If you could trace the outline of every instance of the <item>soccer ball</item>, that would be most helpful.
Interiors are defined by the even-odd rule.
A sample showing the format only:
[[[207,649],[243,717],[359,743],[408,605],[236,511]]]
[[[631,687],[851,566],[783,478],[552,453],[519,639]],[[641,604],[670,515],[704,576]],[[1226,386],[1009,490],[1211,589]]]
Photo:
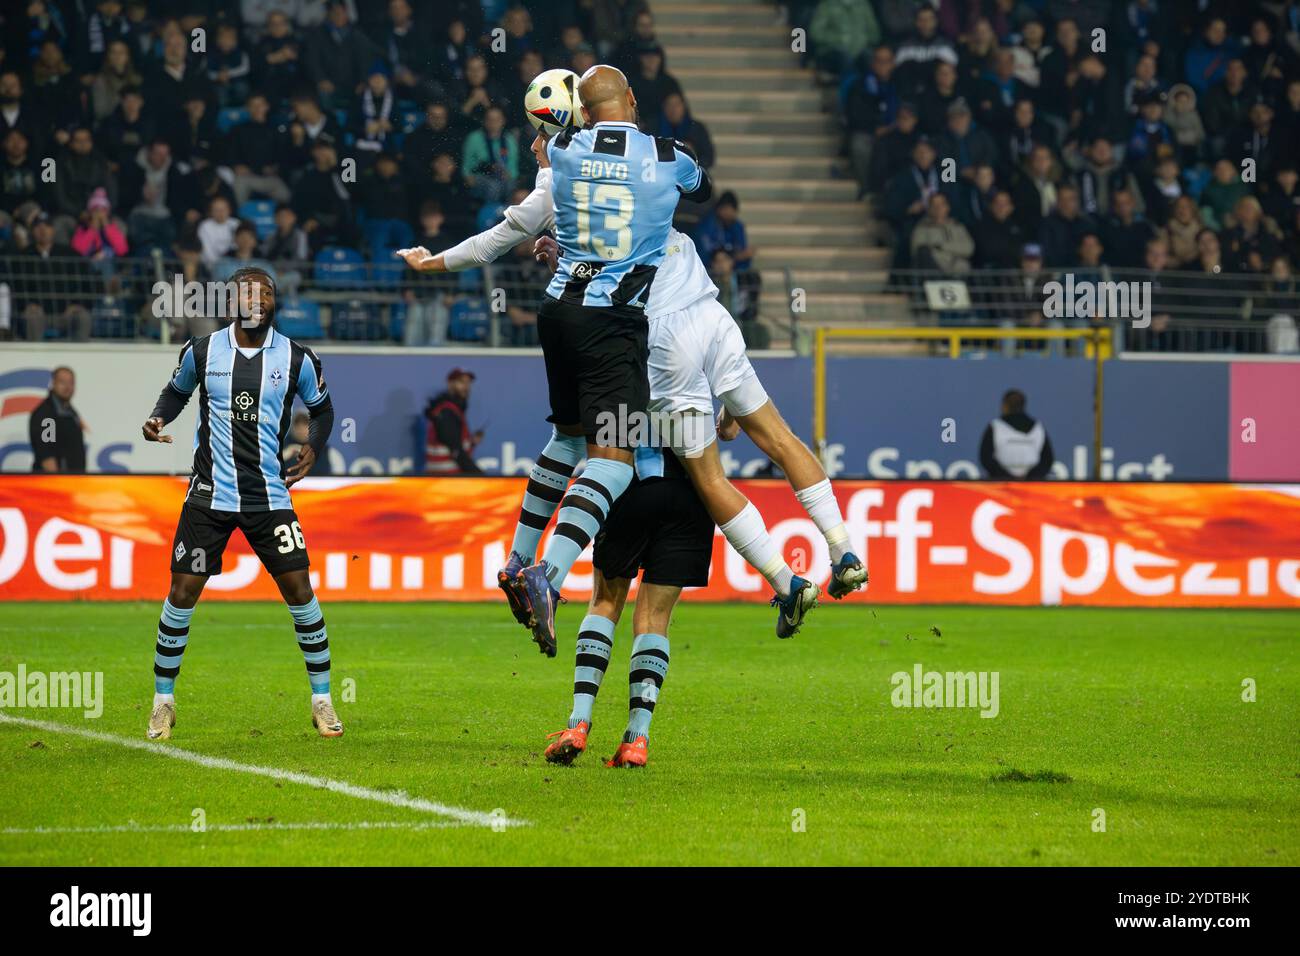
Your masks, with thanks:
[[[539,74],[527,88],[524,98],[524,106],[529,120],[533,127],[547,136],[554,136],[569,127],[582,125],[581,105],[577,90],[578,78],[576,74],[566,69],[552,69]]]

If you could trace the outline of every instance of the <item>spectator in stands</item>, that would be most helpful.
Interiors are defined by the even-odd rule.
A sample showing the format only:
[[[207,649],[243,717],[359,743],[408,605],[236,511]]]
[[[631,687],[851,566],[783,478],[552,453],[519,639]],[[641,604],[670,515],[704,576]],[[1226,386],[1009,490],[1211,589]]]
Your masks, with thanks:
[[[924,134],[931,137],[939,137],[947,128],[949,107],[960,98],[957,69],[953,64],[940,60],[933,66],[932,83],[921,92],[918,103],[920,110],[921,128]]]
[[[127,239],[120,226],[111,216],[111,205],[104,188],[98,188],[93,192],[81,217],[72,239],[72,248],[80,255],[93,261],[106,275],[111,273],[111,259],[126,256],[128,251]]]
[[[1240,59],[1233,59],[1227,65],[1222,80],[1214,83],[1205,93],[1201,107],[1205,128],[1210,131],[1209,147],[1212,153],[1221,154],[1229,132],[1246,123],[1251,105],[1255,102],[1256,92],[1248,83],[1249,78],[1244,65]]]
[[[609,60],[629,77],[639,69],[639,52],[642,47],[650,45],[659,45],[655,32],[654,19],[651,10],[642,8],[636,15],[631,33],[620,43]],[[583,38],[580,28],[577,32],[576,42],[566,42],[565,46],[571,56]]]
[[[474,131],[466,138],[462,163],[465,185],[480,201],[490,203],[502,201],[519,175],[519,153],[517,137],[507,135],[505,113],[500,107],[493,106],[486,109],[482,128]]]
[[[866,50],[876,47],[882,41],[882,31],[871,4],[866,0],[819,0],[807,32],[818,69],[836,78],[848,71]]]
[[[635,21],[639,13],[649,7],[645,0],[590,0],[592,32],[598,44],[603,57],[607,57],[632,35]]]
[[[208,104],[201,93],[194,91],[189,94],[184,102],[182,115],[174,125],[171,138],[173,154],[179,161],[188,163],[196,168],[201,168],[210,160],[217,132],[216,125],[208,110]]]
[[[346,108],[353,98],[360,93],[370,67],[383,54],[363,33],[354,26],[346,3],[341,0],[328,0],[326,22],[307,34],[302,64],[307,77],[314,82],[316,91],[322,102],[333,108]]]
[[[1234,207],[1233,225],[1220,233],[1219,240],[1226,271],[1234,273],[1266,273],[1271,267],[1271,262],[1283,253],[1279,234],[1275,234],[1276,226],[1266,221],[1259,200],[1252,195],[1242,197]]]
[[[299,82],[302,74],[300,41],[293,33],[288,15],[283,10],[271,10],[263,20],[251,20],[246,11],[244,23],[265,22],[266,28],[257,44],[254,59],[259,88],[271,102],[278,104],[285,102]],[[282,0],[250,0],[267,6]],[[296,6],[296,0],[288,0],[285,6]]]
[[[1099,136],[1084,150],[1076,175],[1082,211],[1093,218],[1103,217],[1110,212],[1112,194],[1121,189],[1128,189],[1138,202],[1139,212],[1144,210],[1136,178],[1116,161],[1110,140]]]
[[[1164,121],[1171,131],[1178,151],[1179,161],[1185,166],[1191,166],[1199,159],[1206,136],[1205,128],[1197,108],[1196,92],[1188,84],[1178,84],[1171,89],[1165,105]]]
[[[418,199],[421,206],[429,200],[435,201],[446,216],[448,228],[455,234],[469,235],[473,230],[477,205],[472,199],[459,174],[456,159],[449,153],[440,153],[434,157],[432,164],[432,176],[417,181]]]
[[[212,273],[204,262],[202,247],[197,238],[185,237],[177,241],[174,247],[179,265],[179,274],[184,284],[195,283],[204,284],[213,279]],[[189,338],[205,336],[216,330],[221,324],[217,318],[208,314],[205,308],[191,309],[186,303],[181,314],[171,317],[169,322],[172,341],[185,341]]]
[[[463,90],[467,75],[469,61],[475,58],[473,43],[470,40],[465,22],[461,18],[450,20],[446,27],[443,38],[435,47],[435,75],[445,88]]]
[[[234,217],[229,201],[222,196],[216,196],[209,202],[208,215],[198,226],[197,235],[202,248],[204,263],[210,270],[219,259],[228,254],[233,247],[235,233],[240,224],[240,220]]]
[[[1178,269],[1188,268],[1199,259],[1198,237],[1206,227],[1199,208],[1192,196],[1184,195],[1174,202],[1170,217],[1164,228],[1164,233],[1168,246],[1173,268]]]
[[[1300,179],[1295,160],[1284,160],[1278,163],[1273,176],[1273,181],[1269,186],[1262,199],[1265,214],[1271,219],[1284,231],[1292,230],[1296,219],[1296,213],[1300,208]]]
[[[144,110],[144,97],[139,87],[129,86],[122,88],[117,108],[101,122],[99,127],[100,141],[107,158],[117,167],[130,163],[139,149],[149,143],[155,134],[156,125]]]
[[[941,187],[935,160],[935,149],[929,141],[923,137],[917,140],[912,151],[911,163],[888,181],[884,191],[884,214],[896,233],[899,250],[909,250],[907,257],[896,257],[896,265],[907,266],[910,255],[912,229],[924,214],[930,199]]]
[[[1002,396],[1000,416],[989,423],[982,435],[980,446],[980,460],[988,478],[998,480],[1042,480],[1048,478],[1055,459],[1050,440],[1043,425],[1026,414],[1027,398],[1019,389],[1010,389]]]
[[[949,275],[969,272],[975,247],[971,235],[961,223],[952,217],[948,197],[940,191],[930,195],[926,208],[926,214],[913,229],[910,241],[912,265],[917,269],[938,270]]]
[[[67,147],[58,160],[57,177],[52,186],[53,210],[58,213],[75,217],[80,215],[93,191],[98,188],[104,187],[111,203],[117,200],[117,184],[107,159],[96,149],[91,131],[85,127],[78,127],[73,131]]]
[[[1177,286],[1166,274],[1170,264],[1168,243],[1163,237],[1157,237],[1148,241],[1144,256],[1145,277],[1151,284],[1151,325],[1146,329],[1134,329],[1127,333],[1126,350],[1163,351],[1174,345],[1174,335],[1170,327],[1177,304]]]
[[[999,286],[992,307],[999,327],[1005,329],[1042,328],[1046,322],[1043,307],[1043,285],[1051,279],[1051,273],[1043,270],[1041,246],[1030,242],[1021,248],[1018,271]],[[1003,357],[1014,357],[1017,351],[1017,340],[1005,337],[1000,345]],[[1042,340],[1026,340],[1019,344],[1025,351],[1043,352]]]
[[[1019,219],[1028,236],[1039,237],[1043,220],[1056,208],[1061,171],[1052,151],[1047,145],[1035,145],[1029,154],[1026,164],[1012,176],[1012,195]]]
[[[122,167],[123,198],[122,207],[128,210],[128,231],[136,248],[170,247],[180,227],[187,223],[198,223],[197,200],[194,177],[173,160],[169,143],[160,137],[147,145],[140,147],[131,161]]]
[[[1051,46],[1050,51],[1041,61],[1040,81],[1038,102],[1042,106],[1045,117],[1058,126],[1058,139],[1064,139],[1064,132],[1069,124],[1074,85],[1077,81],[1078,66],[1087,48],[1080,42],[1080,34],[1077,22],[1068,16],[1055,21],[1055,41]]]
[[[218,106],[227,107],[242,103],[246,100],[251,89],[250,84],[252,71],[250,58],[241,44],[239,33],[234,23],[226,22],[217,27],[214,50],[209,53],[207,63],[207,73],[209,81],[214,87]]]
[[[441,83],[436,82],[429,68],[431,62],[428,51],[429,37],[426,25],[417,24],[410,0],[388,0],[385,32],[377,38],[392,70],[392,82],[398,97],[420,101],[442,96],[444,91]]]
[[[1138,113],[1127,142],[1125,154],[1125,163],[1135,173],[1149,175],[1160,156],[1172,154],[1174,147],[1173,133],[1163,121],[1164,107],[1163,94],[1158,93],[1142,94],[1137,104]]]
[[[75,263],[76,255],[72,247],[55,243],[55,231],[48,215],[42,212],[36,215],[31,224],[31,244],[14,260],[13,267],[15,310],[21,318],[27,341],[43,341],[48,330],[82,342],[90,336],[90,315],[82,299],[86,294],[86,270]]]
[[[425,474],[445,475],[483,475],[473,457],[473,451],[485,436],[482,429],[471,433],[466,414],[475,374],[464,369],[455,368],[447,375],[447,389],[430,400],[425,412],[427,423]]]
[[[290,193],[288,186],[281,177],[277,160],[278,146],[278,133],[269,121],[270,104],[262,93],[255,93],[248,98],[246,105],[249,118],[232,129],[223,139],[224,155],[223,164],[229,168],[232,175],[232,185],[237,205],[241,206],[256,193],[280,203],[289,201]]]
[[[279,283],[286,297],[295,296],[301,279],[299,269],[304,262],[310,258],[310,249],[306,233],[298,226],[296,213],[290,204],[282,204],[276,207],[273,231],[263,239],[259,247],[260,256],[271,263],[279,277]]]
[[[38,115],[49,118],[60,131],[69,126],[81,121],[83,112],[81,102],[82,88],[70,64],[66,62],[62,49],[53,41],[47,41],[41,45],[39,58],[32,68],[31,102]]]
[[[579,76],[585,75],[586,71],[596,64],[594,48],[589,43],[581,43],[572,55],[568,67],[573,72]]]
[[[757,318],[757,303],[737,278],[734,261],[725,249],[717,248],[709,260],[708,270],[710,277],[719,291],[718,300],[737,322],[747,348],[760,349],[770,346],[770,332]]]
[[[1268,102],[1260,100],[1251,105],[1248,112],[1248,123],[1239,126],[1230,133],[1224,147],[1238,168],[1245,169],[1245,160],[1253,162],[1255,181],[1266,181],[1272,175],[1274,162],[1280,145],[1274,122],[1274,110]]]
[[[1212,228],[1224,228],[1230,224],[1230,214],[1238,202],[1250,193],[1250,187],[1242,181],[1239,168],[1227,159],[1219,159],[1213,167],[1213,178],[1204,188],[1201,194],[1200,201],[1203,212],[1210,214],[1205,224]]]
[[[326,133],[317,138],[312,147],[313,167],[302,175],[293,191],[293,205],[314,253],[331,244],[348,245],[356,239],[350,189],[342,181],[334,142]]]
[[[896,50],[896,68],[894,78],[903,99],[913,99],[923,88],[926,78],[932,75],[935,62],[941,61],[956,67],[958,62],[957,52],[952,42],[938,32],[938,19],[934,8],[925,3],[916,7],[912,33],[899,43]]]
[[[1032,90],[1016,77],[1014,55],[1010,49],[1002,48],[992,53],[992,68],[983,72],[973,86],[976,118],[980,125],[995,137],[1010,139],[1017,126],[1016,113],[1020,103],[1026,104],[1028,111],[1025,136],[1032,142],[1032,133],[1028,132],[1034,123]]]
[[[189,47],[188,38],[173,21],[164,29],[162,60],[154,64],[152,71],[148,71],[143,86],[148,92],[147,104],[163,130],[175,121],[182,112],[185,101],[195,95],[208,99],[212,97],[212,88],[202,68],[188,61]]]
[[[1184,192],[1184,188],[1178,163],[1170,152],[1164,155],[1157,161],[1154,175],[1143,184],[1147,217],[1154,226],[1163,227],[1168,220],[1174,205]]]
[[[427,178],[430,174],[432,161],[440,152],[458,156],[462,153],[464,135],[450,124],[450,109],[444,102],[433,100],[425,106],[425,123],[407,135],[402,146],[405,174],[411,178]]]
[[[1112,214],[1106,218],[1102,230],[1105,247],[1107,251],[1106,262],[1116,268],[1141,268],[1146,255],[1147,243],[1155,236],[1155,230],[1137,211],[1136,198],[1127,188],[1115,191],[1112,202]]]
[[[845,110],[851,160],[859,183],[860,195],[871,191],[874,148],[877,142],[890,131],[897,118],[900,100],[892,78],[894,67],[894,55],[891,46],[881,44],[872,52],[870,67],[862,76],[856,78],[847,93]]]
[[[85,425],[72,403],[75,392],[75,375],[71,368],[61,366],[52,370],[48,394],[33,410],[29,419],[29,439],[33,454],[33,473],[85,474],[86,469],[86,444],[84,438]]]
[[[479,125],[484,121],[487,110],[495,103],[504,100],[499,84],[491,79],[486,60],[480,54],[469,58],[465,65],[464,80],[459,86],[460,115],[459,120],[460,124]]]
[[[1199,95],[1203,95],[1216,83],[1224,78],[1229,63],[1236,58],[1240,49],[1240,41],[1234,36],[1230,35],[1226,21],[1222,17],[1212,16],[1206,23],[1201,34],[1191,45],[1185,57],[1185,80]],[[1213,123],[1208,123],[1210,129],[1216,128]]]
[[[1138,58],[1132,75],[1124,87],[1124,104],[1129,113],[1136,118],[1143,102],[1164,91],[1157,73],[1157,62],[1155,57],[1148,54]]]
[[[1051,124],[1039,117],[1038,110],[1032,99],[1026,97],[1017,100],[1012,111],[1011,128],[999,144],[1001,164],[1000,171],[1004,177],[1012,176],[1029,158],[1034,148],[1041,144],[1054,154],[1057,145],[1055,129]]]
[[[699,163],[706,168],[713,167],[715,160],[714,146],[707,127],[701,122],[693,118],[688,109],[684,96],[680,93],[672,93],[665,99],[657,135],[671,137],[691,147]]]
[[[263,259],[258,256],[258,239],[255,227],[250,222],[241,222],[235,231],[233,245],[228,255],[218,261],[212,271],[215,279],[219,281],[228,281],[233,274],[241,268],[254,267],[267,271],[279,285],[280,279],[272,263]]]
[[[17,128],[23,132],[34,155],[42,155],[45,141],[43,133],[45,122],[36,115],[25,100],[23,84],[18,72],[8,71],[0,74],[0,136],[7,135],[10,130]]]
[[[664,57],[663,50],[657,43],[640,45],[638,52],[638,70],[628,77],[631,88],[636,98],[640,121],[643,127],[653,129],[658,126],[663,102],[672,93],[682,94],[682,89],[677,80],[663,70]]]
[[[537,345],[537,311],[541,304],[541,292],[549,281],[551,274],[550,269],[535,260],[533,252],[534,240],[530,237],[517,245],[508,256],[499,261],[493,277],[506,292],[508,326],[503,332],[503,344],[515,347],[533,347]]]
[[[80,71],[84,76],[98,72],[111,51],[111,45],[116,41],[124,41],[130,38],[130,26],[123,14],[122,0],[97,0],[94,11],[85,20],[76,48],[81,51]]]
[[[357,100],[352,123],[352,128],[356,148],[370,154],[389,149],[396,126],[394,114],[396,99],[389,82],[388,69],[381,61],[371,67],[361,94]]]
[[[123,89],[129,87],[138,88],[142,78],[132,64],[129,45],[120,39],[110,43],[100,70],[96,75],[90,89],[93,120],[101,122],[115,111],[119,106]]]
[[[359,187],[360,206],[366,213],[363,232],[371,260],[375,262],[389,262],[393,250],[413,245],[414,236],[410,221],[410,202],[407,184],[399,174],[400,168],[395,156],[386,152],[379,154],[372,169],[363,174]]]
[[[996,190],[987,212],[977,226],[974,235],[976,242],[976,264],[984,268],[997,269],[1015,269],[1019,263],[1028,236],[1014,215],[1015,208],[1010,194],[1004,190]]]
[[[1042,20],[1034,17],[1031,9],[1027,13],[1028,19],[1024,20],[1020,28],[1018,42],[1012,47],[1016,66],[1016,76],[1034,91],[1035,98],[1041,93],[1043,62],[1052,51],[1046,40],[1046,29]],[[1008,38],[1008,42],[1013,42],[1015,38]]]
[[[993,167],[987,163],[974,167],[972,176],[944,189],[952,205],[952,214],[974,235],[978,225],[985,217],[997,191],[996,175]]]
[[[972,22],[969,29],[964,31],[958,28],[958,68],[959,84],[968,98],[978,92],[982,81],[993,67],[994,54],[997,48],[997,39],[987,18],[978,16]],[[943,32],[942,22],[940,28]]]
[[[916,143],[921,137],[917,107],[905,101],[900,103],[894,123],[874,142],[867,184],[867,193],[880,194],[891,179],[906,168],[910,162]]]
[[[739,202],[735,192],[725,190],[712,211],[700,221],[695,239],[702,257],[706,262],[711,260],[714,252],[719,249],[726,251],[731,258],[738,283],[756,305],[760,283],[760,277],[756,270],[751,269],[757,250],[749,245],[745,227],[739,216]]]
[[[1083,235],[1096,228],[1091,217],[1082,214],[1078,188],[1070,184],[1063,184],[1057,189],[1057,207],[1044,219],[1040,228],[1040,242],[1042,246],[1046,265],[1054,269],[1068,266],[1073,263],[1075,252]]]
[[[30,153],[28,138],[20,128],[14,127],[4,136],[3,143],[4,158],[0,163],[0,209],[12,215],[19,206],[30,201],[42,202],[45,197],[45,185],[41,180],[40,173]]]
[[[936,142],[936,148],[941,158],[955,160],[958,178],[966,180],[973,180],[977,166],[995,167],[999,159],[996,145],[989,133],[974,126],[970,107],[963,98],[957,98],[948,107],[946,129]]]

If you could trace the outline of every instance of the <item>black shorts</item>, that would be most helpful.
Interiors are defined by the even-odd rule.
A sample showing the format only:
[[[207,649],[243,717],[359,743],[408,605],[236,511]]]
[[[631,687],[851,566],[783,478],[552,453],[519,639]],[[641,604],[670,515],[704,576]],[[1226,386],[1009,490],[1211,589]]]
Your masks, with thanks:
[[[595,443],[602,421],[627,421],[628,414],[646,412],[650,394],[647,371],[648,351],[648,322],[643,312],[624,308],[596,308],[565,303],[547,296],[538,312],[538,337],[544,353],[551,411],[547,421],[559,425],[581,424],[588,441]]]
[[[714,535],[714,523],[688,480],[667,478],[635,481],[617,501],[594,542],[593,565],[607,580],[636,577],[639,570],[644,570],[643,582],[665,586],[694,587],[708,585]]]
[[[171,572],[207,576],[221,573],[223,552],[233,531],[238,527],[270,575],[277,576],[288,571],[303,570],[309,568],[309,558],[296,513],[291,509],[256,512],[237,512],[217,511],[187,501],[182,509],[173,542]]]

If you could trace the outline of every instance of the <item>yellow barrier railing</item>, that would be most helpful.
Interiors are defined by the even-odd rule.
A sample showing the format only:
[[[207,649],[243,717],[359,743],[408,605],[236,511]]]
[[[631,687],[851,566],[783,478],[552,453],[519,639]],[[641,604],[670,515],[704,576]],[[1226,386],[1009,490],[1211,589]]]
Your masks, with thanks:
[[[1104,326],[1083,329],[1008,329],[988,327],[942,328],[927,327],[867,328],[833,328],[819,327],[814,330],[813,421],[814,444],[819,458],[826,463],[826,353],[828,340],[948,340],[950,358],[960,358],[963,340],[1011,339],[1022,340],[1082,340],[1088,342],[1088,351],[1094,362],[1093,418],[1094,424],[1092,467],[1094,480],[1100,480],[1102,453],[1103,364],[1111,349],[1111,330]]]

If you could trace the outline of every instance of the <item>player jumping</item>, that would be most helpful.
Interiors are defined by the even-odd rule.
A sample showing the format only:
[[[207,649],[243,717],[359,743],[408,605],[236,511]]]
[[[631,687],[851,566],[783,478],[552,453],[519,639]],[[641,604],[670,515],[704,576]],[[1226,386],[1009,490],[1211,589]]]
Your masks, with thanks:
[[[576,648],[573,707],[566,729],[550,735],[555,740],[544,751],[548,762],[570,764],[585,750],[591,728],[593,707],[611,655],[614,634],[633,579],[642,574],[633,617],[634,636],[629,664],[629,719],[620,744],[607,767],[644,767],[647,761],[648,731],[669,664],[669,622],[683,588],[708,584],[715,525],[676,456],[645,447],[636,451],[636,476],[630,488],[616,504],[593,546],[594,584],[588,612],[580,625]]]
[[[717,301],[717,291],[688,236],[670,228],[666,254],[656,274],[645,311],[650,321],[649,383],[653,402],[680,393],[699,414],[712,414],[711,394],[723,400],[727,429],[734,420],[787,475],[799,499],[827,541],[833,568],[829,591],[836,599],[862,586],[867,576],[861,562],[852,552],[840,510],[824,470],[780,416],[757,379],[733,319]],[[708,494],[709,509],[738,553],[762,572],[777,593],[779,637],[792,636],[816,600],[816,586],[793,573],[777,551],[756,508],[726,478],[716,453],[690,460]],[[582,439],[556,430],[531,471],[509,560],[497,577],[517,618],[527,626],[531,619],[525,598],[517,586],[517,571],[531,562],[541,536],[559,503],[584,450]],[[540,165],[534,190],[521,203],[506,210],[503,222],[438,255],[420,247],[398,252],[414,269],[433,272],[456,271],[488,264],[524,240],[554,227],[547,130],[541,126],[531,148]],[[663,335],[656,330],[658,318],[675,316]],[[694,430],[711,443],[712,428]],[[682,328],[692,333],[679,337],[671,333]]]
[[[233,531],[238,527],[276,583],[290,611],[310,682],[312,724],[322,737],[341,737],[344,728],[333,708],[330,693],[330,654],[325,623],[309,579],[309,557],[288,488],[307,475],[328,439],[333,423],[333,408],[316,354],[273,329],[277,295],[272,277],[261,269],[244,267],[230,277],[239,290],[239,316],[224,329],[186,342],[172,376],[142,430],[147,442],[172,442],[161,430],[180,414],[197,387],[200,401],[192,474],[174,537],[171,584],[158,626],[154,665],[155,691],[147,738],[168,740],[176,720],[174,686],[188,641],[191,616],[209,576],[221,573],[223,552]],[[292,466],[282,473],[280,451],[290,423],[294,395],[305,402],[311,418],[309,437]]]

